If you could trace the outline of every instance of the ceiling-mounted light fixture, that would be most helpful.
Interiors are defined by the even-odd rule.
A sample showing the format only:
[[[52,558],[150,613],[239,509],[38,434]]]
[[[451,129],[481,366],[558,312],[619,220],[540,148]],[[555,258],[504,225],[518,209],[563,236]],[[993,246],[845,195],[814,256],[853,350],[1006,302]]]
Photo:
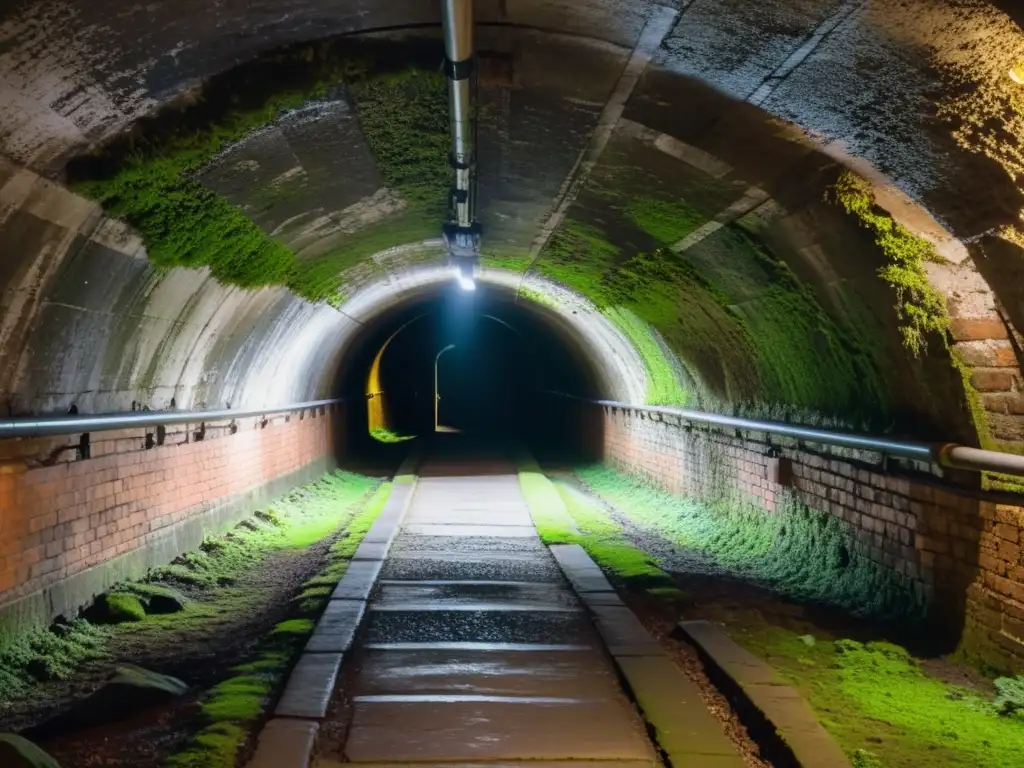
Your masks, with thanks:
[[[1011,69],[1009,70],[1008,74],[1011,80],[1020,85],[1024,85],[1024,62],[1021,62]]]

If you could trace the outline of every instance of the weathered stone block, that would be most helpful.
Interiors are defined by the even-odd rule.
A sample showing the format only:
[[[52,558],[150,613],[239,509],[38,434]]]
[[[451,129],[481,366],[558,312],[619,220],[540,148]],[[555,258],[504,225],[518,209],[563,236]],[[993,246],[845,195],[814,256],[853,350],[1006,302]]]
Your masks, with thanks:
[[[1008,333],[1004,322],[999,317],[995,316],[978,318],[958,317],[951,318],[951,330],[954,340],[958,342],[965,341],[975,341],[989,339],[1009,339]]]

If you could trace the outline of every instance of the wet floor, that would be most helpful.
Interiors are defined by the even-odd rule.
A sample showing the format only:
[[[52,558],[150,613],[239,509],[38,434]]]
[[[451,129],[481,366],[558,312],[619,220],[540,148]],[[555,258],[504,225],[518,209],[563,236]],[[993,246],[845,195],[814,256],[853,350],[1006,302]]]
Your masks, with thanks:
[[[344,749],[345,761],[368,763],[440,763],[598,761],[652,765],[658,760],[640,718],[624,693],[591,622],[535,531],[511,461],[484,453],[472,461],[441,457],[425,462],[409,512],[386,560],[357,653],[362,662],[351,689],[352,714]],[[335,764],[321,759],[321,768]]]

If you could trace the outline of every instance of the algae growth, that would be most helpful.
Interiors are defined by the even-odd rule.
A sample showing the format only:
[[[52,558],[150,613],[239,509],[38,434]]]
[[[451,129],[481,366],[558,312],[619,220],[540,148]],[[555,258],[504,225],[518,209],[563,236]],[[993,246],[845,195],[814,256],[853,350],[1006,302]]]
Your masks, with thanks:
[[[906,620],[923,615],[924,602],[908,582],[861,553],[847,524],[831,515],[814,511],[792,500],[783,500],[772,515],[742,499],[730,498],[712,503],[677,497],[655,489],[634,478],[597,464],[577,470],[577,474],[598,496],[619,509],[639,525],[650,530],[676,545],[708,554],[726,572],[765,586],[792,599],[841,607],[854,615]]]
[[[851,172],[844,171],[829,192],[827,196],[874,234],[876,243],[889,262],[879,270],[879,276],[893,288],[896,294],[896,310],[901,322],[900,330],[905,346],[917,357],[925,350],[930,336],[936,335],[945,347],[949,323],[945,299],[931,284],[924,267],[925,262],[943,262],[931,243],[915,235],[876,206],[874,194],[869,183]]]
[[[385,501],[389,489],[374,478],[338,471],[292,491],[223,536],[209,538],[202,547],[151,573],[152,582],[120,584],[106,597],[130,598],[134,621],[109,627],[97,626],[83,619],[25,634],[0,649],[0,712],[8,702],[29,696],[41,681],[72,678],[85,662],[106,660],[115,642],[118,656],[132,656],[154,646],[182,646],[238,626],[238,617],[265,610],[264,587],[247,579],[272,554],[303,550],[343,529],[343,533],[330,550],[322,572],[333,586],[344,572],[348,560]],[[313,626],[312,618],[322,609],[327,596],[317,595],[318,599],[294,602],[291,616],[271,632],[250,661],[237,667],[235,674],[205,694],[201,703],[204,726],[188,749],[170,763],[179,766],[230,766],[248,735],[247,728],[262,711],[273,688]],[[177,613],[151,613],[159,599],[182,605]],[[189,596],[170,586],[176,584]]]
[[[793,409],[843,416],[855,422],[885,422],[888,396],[880,370],[879,352],[856,333],[838,324],[820,307],[809,288],[749,234],[733,225],[722,226],[679,254],[671,249],[706,220],[706,216],[683,202],[640,198],[630,201],[624,210],[602,209],[608,221],[587,223],[568,216],[541,253],[535,266],[538,273],[563,284],[594,302],[630,339],[642,357],[652,386],[649,401],[673,405],[685,403],[718,410],[741,408],[751,412],[781,402]],[[651,252],[627,253],[613,243],[605,232],[637,230],[658,244]],[[692,391],[686,391],[666,351],[678,359]],[[667,349],[649,337],[655,330]]]
[[[101,203],[106,213],[125,220],[143,237],[149,259],[161,267],[207,267],[220,282],[245,288],[285,285],[309,301],[337,300],[341,272],[372,253],[395,244],[399,233],[408,240],[421,239],[437,229],[445,211],[448,182],[444,78],[433,69],[437,54],[432,45],[406,45],[397,56],[393,46],[336,42],[294,47],[252,62],[209,82],[192,106],[166,109],[153,118],[141,122],[131,134],[68,166],[72,189]],[[300,263],[292,251],[263,232],[241,210],[197,181],[195,175],[226,148],[312,101],[323,98],[345,84],[383,178],[407,203],[398,221],[381,222],[351,236],[329,254]],[[398,71],[392,61],[403,62]]]
[[[920,661],[902,647],[886,642],[859,642],[851,640],[820,640],[809,644],[793,632],[770,626],[741,630],[729,630],[739,643],[765,659],[808,700],[823,723],[851,758],[853,764],[867,768],[920,768],[946,766],[953,768],[1015,768],[1024,752],[1024,717],[1002,714],[995,695],[983,686],[950,684],[929,674]]]
[[[261,718],[272,695],[315,626],[314,618],[325,608],[331,591],[346,571],[348,563],[366,532],[380,513],[390,493],[390,485],[357,475],[337,473],[323,480],[333,485],[327,494],[310,493],[313,501],[324,501],[333,512],[334,527],[326,531],[315,524],[297,536],[288,537],[286,546],[301,546],[300,542],[313,543],[329,536],[342,526],[342,532],[332,544],[318,573],[302,585],[301,591],[291,602],[292,617],[279,622],[258,644],[249,661],[233,668],[235,675],[219,683],[204,694],[200,708],[204,724],[188,746],[171,757],[167,762],[168,768],[225,768],[235,765],[253,727]],[[367,499],[367,493],[376,486],[376,491]]]
[[[580,544],[596,562],[626,584],[677,593],[672,578],[657,566],[650,557],[630,543],[626,538],[621,527],[600,508],[564,484],[550,481],[531,457],[522,455],[517,458],[517,468],[521,489],[538,532],[545,544]]]

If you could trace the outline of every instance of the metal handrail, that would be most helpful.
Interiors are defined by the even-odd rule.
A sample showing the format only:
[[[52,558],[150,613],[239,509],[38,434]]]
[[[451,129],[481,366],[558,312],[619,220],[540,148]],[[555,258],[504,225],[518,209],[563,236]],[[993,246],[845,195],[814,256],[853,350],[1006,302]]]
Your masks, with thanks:
[[[105,431],[172,424],[210,422],[269,415],[298,411],[340,403],[344,399],[337,398],[303,402],[269,408],[238,410],[229,409],[186,411],[171,410],[165,411],[143,411],[109,414],[16,418],[0,420],[0,438],[39,437]]]
[[[1011,475],[1024,476],[1024,456],[955,444],[893,439],[874,435],[835,431],[780,422],[737,417],[683,408],[637,405],[617,401],[589,399],[549,390],[545,394],[563,397],[605,407],[611,407],[672,416],[688,421],[729,428],[769,433],[827,445],[878,452],[890,456],[935,464],[945,467],[978,472],[987,471]]]

